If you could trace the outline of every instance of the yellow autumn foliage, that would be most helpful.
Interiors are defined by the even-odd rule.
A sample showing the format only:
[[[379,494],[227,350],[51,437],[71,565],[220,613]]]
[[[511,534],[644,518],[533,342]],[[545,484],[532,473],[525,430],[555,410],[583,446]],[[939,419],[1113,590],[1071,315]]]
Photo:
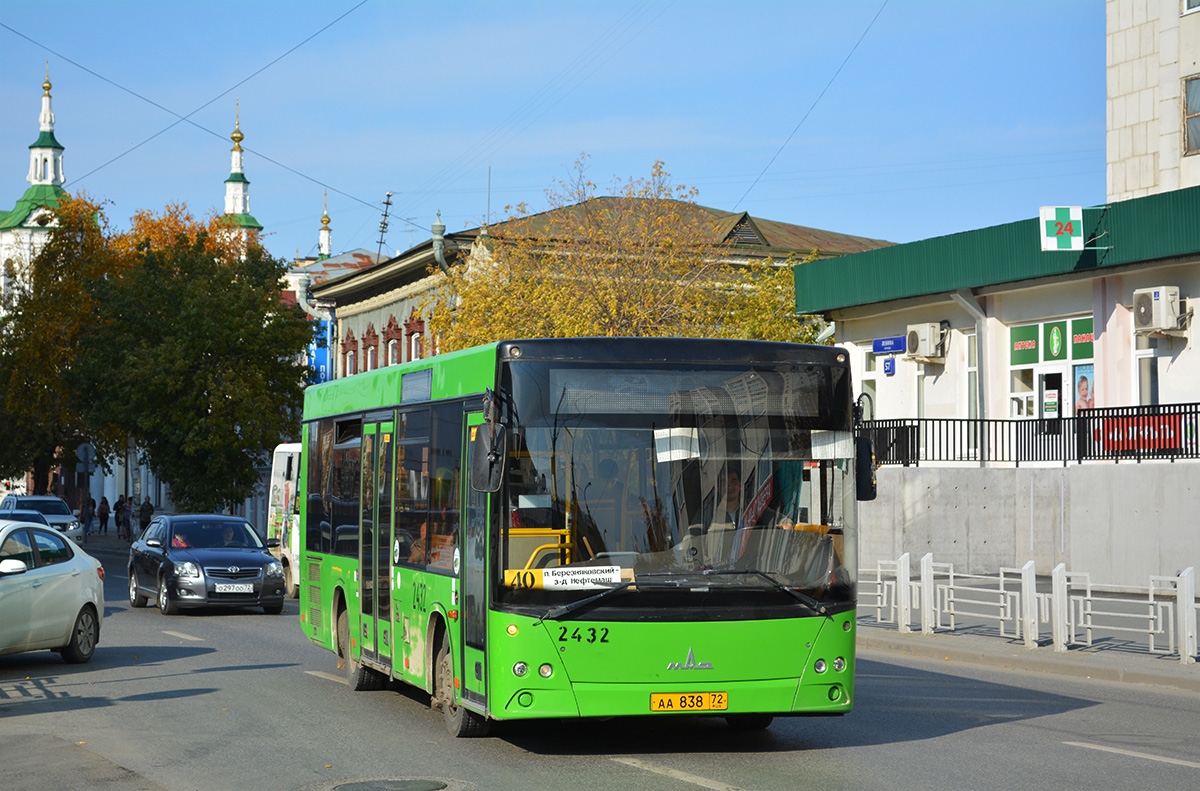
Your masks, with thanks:
[[[492,228],[475,245],[465,264],[453,267],[424,306],[439,351],[450,351],[504,338],[601,336],[746,338],[763,340],[810,341],[813,333],[806,322],[794,316],[792,262],[732,262],[733,251],[722,242],[716,215],[696,204],[697,189],[674,185],[662,162],[655,163],[649,178],[614,182],[614,196],[596,197],[596,186],[585,177],[583,158],[579,159],[568,182],[559,180],[547,192],[549,210],[531,215],[525,206],[516,206],[508,220]]]

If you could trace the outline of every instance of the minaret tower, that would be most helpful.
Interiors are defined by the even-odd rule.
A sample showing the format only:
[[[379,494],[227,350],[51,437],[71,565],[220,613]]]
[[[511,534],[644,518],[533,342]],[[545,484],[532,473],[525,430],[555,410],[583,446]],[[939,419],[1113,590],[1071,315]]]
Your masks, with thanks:
[[[47,63],[46,78],[43,86],[42,108],[39,116],[40,132],[38,139],[30,146],[30,169],[26,180],[35,186],[62,187],[64,182],[63,169],[63,147],[56,139],[54,133],[54,115],[52,110],[51,89]]]
[[[327,209],[327,190],[325,196],[325,209],[321,219],[322,225],[319,234],[318,250],[319,256],[318,260],[326,258],[331,255],[331,233],[330,220]]]

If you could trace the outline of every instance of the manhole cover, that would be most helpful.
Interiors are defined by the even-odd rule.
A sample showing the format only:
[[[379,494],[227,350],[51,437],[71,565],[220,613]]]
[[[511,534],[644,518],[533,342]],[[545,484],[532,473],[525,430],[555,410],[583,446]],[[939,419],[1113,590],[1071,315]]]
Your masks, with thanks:
[[[446,784],[435,780],[415,779],[401,780],[377,780],[354,782],[347,783],[334,786],[334,791],[440,791],[447,788]]]

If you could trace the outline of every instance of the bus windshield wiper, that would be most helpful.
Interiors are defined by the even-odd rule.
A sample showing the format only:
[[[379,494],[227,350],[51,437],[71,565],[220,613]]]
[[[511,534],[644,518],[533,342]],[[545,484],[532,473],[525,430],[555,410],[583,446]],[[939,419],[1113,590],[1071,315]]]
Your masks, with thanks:
[[[619,591],[629,588],[635,584],[636,580],[630,580],[590,596],[567,604],[552,608],[538,619],[538,624],[547,619],[558,619],[588,604],[602,599]]]
[[[586,605],[602,599],[617,592],[639,584],[645,587],[648,583],[648,578],[670,576],[670,572],[643,572],[635,579],[624,582],[611,588],[608,588],[593,595],[567,604],[552,608],[538,619],[539,623],[547,619],[556,619],[568,614]],[[652,584],[677,587],[682,583],[672,580],[661,580]]]
[[[773,585],[786,593],[818,614],[830,617],[826,605],[814,598],[782,583],[766,572],[754,569],[743,570],[739,569],[706,569],[702,572],[705,576],[716,575],[754,575],[765,579]]]

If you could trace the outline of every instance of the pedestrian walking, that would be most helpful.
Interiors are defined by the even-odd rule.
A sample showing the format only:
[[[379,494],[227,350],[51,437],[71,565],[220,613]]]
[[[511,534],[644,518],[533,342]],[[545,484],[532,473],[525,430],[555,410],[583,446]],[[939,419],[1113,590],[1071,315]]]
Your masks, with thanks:
[[[109,503],[106,496],[102,496],[100,503],[97,508],[96,513],[99,523],[99,533],[103,535],[107,535],[108,520],[111,510]]]
[[[138,510],[138,514],[140,526],[140,530],[144,531],[149,524],[153,517],[154,507],[148,495],[144,501]]]
[[[118,538],[125,540],[130,540],[128,525],[128,508],[125,495],[121,494],[118,498],[114,507],[115,518]]]
[[[95,499],[89,496],[85,498],[81,511],[80,518],[83,524],[83,535],[84,543],[87,543],[88,537],[91,532],[96,506]]]

